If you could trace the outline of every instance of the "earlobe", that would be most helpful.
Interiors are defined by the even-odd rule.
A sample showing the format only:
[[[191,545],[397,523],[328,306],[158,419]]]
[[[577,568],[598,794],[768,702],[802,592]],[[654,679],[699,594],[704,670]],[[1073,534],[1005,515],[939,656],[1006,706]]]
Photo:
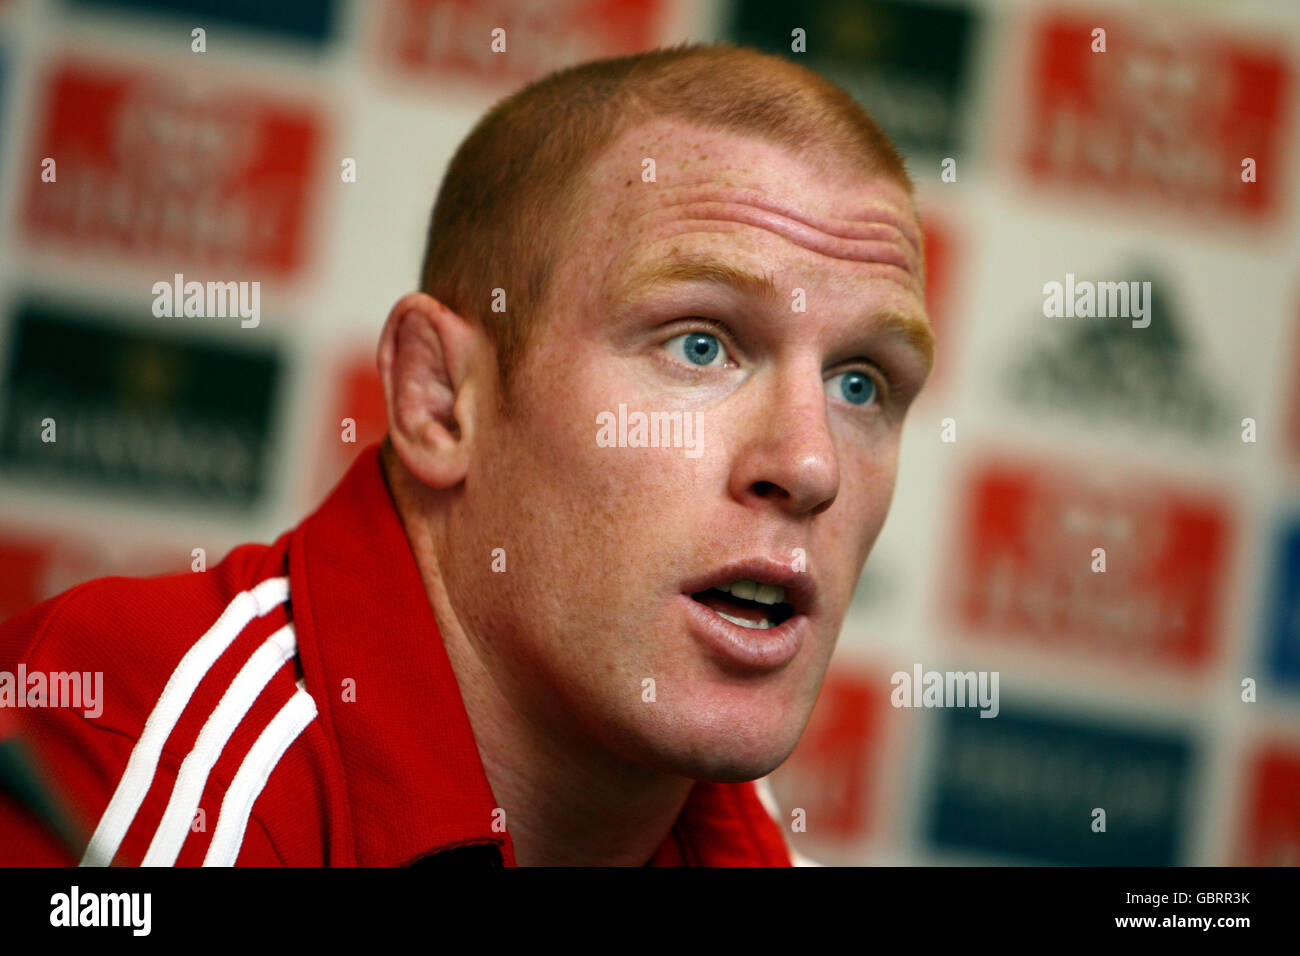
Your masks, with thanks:
[[[475,344],[472,329],[466,321],[425,293],[411,293],[399,300],[391,310],[380,338],[377,360],[387,408],[389,433],[394,451],[407,469],[423,483],[438,489],[453,487],[463,479],[467,469],[472,384],[470,353]]]

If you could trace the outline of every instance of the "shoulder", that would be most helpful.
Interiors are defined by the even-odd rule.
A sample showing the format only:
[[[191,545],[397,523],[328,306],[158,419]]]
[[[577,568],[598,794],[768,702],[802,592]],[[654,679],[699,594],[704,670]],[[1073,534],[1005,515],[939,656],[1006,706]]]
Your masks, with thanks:
[[[29,675],[62,672],[101,674],[106,682],[102,711],[94,717],[104,726],[126,731],[141,711],[150,709],[164,685],[183,660],[205,657],[287,602],[288,586],[282,566],[275,561],[274,547],[252,544],[238,547],[210,571],[173,574],[146,578],[110,577],[91,580],[51,598],[0,626],[0,670],[13,673],[21,665]]]
[[[312,793],[312,780],[325,774],[329,751],[318,738],[315,703],[301,682],[289,592],[286,535],[273,545],[243,544],[209,571],[145,578],[101,578],[54,597],[0,626],[0,682],[9,674],[13,711],[24,739],[82,837],[79,862],[144,864],[320,862],[323,798]],[[292,802],[300,810],[288,836],[277,836],[274,819]]]

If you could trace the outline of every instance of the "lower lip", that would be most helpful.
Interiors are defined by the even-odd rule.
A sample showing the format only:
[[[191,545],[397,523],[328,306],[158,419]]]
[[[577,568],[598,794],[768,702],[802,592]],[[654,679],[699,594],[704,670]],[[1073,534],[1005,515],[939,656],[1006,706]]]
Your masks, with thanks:
[[[780,624],[767,629],[747,628],[727,621],[705,605],[684,594],[681,599],[687,603],[686,612],[691,622],[693,635],[709,649],[729,664],[751,671],[773,671],[784,667],[795,657],[801,647],[810,624],[807,614],[795,614]]]

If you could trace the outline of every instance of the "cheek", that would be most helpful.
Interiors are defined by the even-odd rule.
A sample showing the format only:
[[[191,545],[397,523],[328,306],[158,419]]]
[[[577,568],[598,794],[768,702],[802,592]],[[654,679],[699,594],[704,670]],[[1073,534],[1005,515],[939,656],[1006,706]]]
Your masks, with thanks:
[[[546,352],[528,365],[526,372],[520,374],[514,387],[512,417],[501,424],[500,433],[489,437],[482,458],[501,463],[500,482],[513,486],[518,494],[551,499],[572,497],[575,491],[599,481],[597,448],[594,439],[596,414],[583,366],[589,358],[579,355],[563,366]]]
[[[624,422],[628,415],[673,409],[681,402],[668,399],[623,362],[616,361],[598,347],[574,348],[563,365],[547,356],[537,363],[539,371],[550,365],[563,371],[548,375],[534,375],[526,400],[530,402],[526,425],[515,438],[532,444],[532,467],[547,476],[548,484],[587,506],[605,505],[643,515],[651,493],[679,487],[689,475],[698,475],[700,460],[686,457],[679,448],[635,447],[635,438],[629,437],[630,447],[609,447],[597,438],[618,438],[619,407],[625,406]]]
[[[513,538],[526,540],[534,558],[547,557],[559,567],[576,562],[589,569],[600,561],[600,556],[619,551],[634,557],[655,522],[655,510],[663,504],[663,490],[681,482],[681,462],[668,459],[660,449],[601,447],[597,442],[598,414],[617,411],[620,401],[637,408],[642,400],[625,387],[625,379],[602,367],[599,353],[573,348],[563,364],[551,352],[541,353],[518,380],[514,395],[516,414],[486,439],[481,457],[486,463],[478,510],[496,508],[493,525],[511,528]],[[619,567],[602,567],[602,575],[617,575]]]
[[[897,469],[897,442],[886,442],[872,453],[858,456],[842,468],[840,494],[832,510],[845,506],[840,519],[827,523],[828,531],[835,536],[832,553],[845,556],[860,570],[884,524],[892,501]]]

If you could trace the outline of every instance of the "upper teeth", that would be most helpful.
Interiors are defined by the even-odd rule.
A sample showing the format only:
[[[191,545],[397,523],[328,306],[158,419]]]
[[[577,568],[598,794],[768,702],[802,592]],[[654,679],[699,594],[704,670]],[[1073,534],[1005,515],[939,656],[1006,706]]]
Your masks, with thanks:
[[[749,579],[741,579],[728,584],[716,586],[717,590],[729,593],[739,598],[767,605],[773,605],[785,602],[785,592],[782,587],[765,583],[761,584]]]

